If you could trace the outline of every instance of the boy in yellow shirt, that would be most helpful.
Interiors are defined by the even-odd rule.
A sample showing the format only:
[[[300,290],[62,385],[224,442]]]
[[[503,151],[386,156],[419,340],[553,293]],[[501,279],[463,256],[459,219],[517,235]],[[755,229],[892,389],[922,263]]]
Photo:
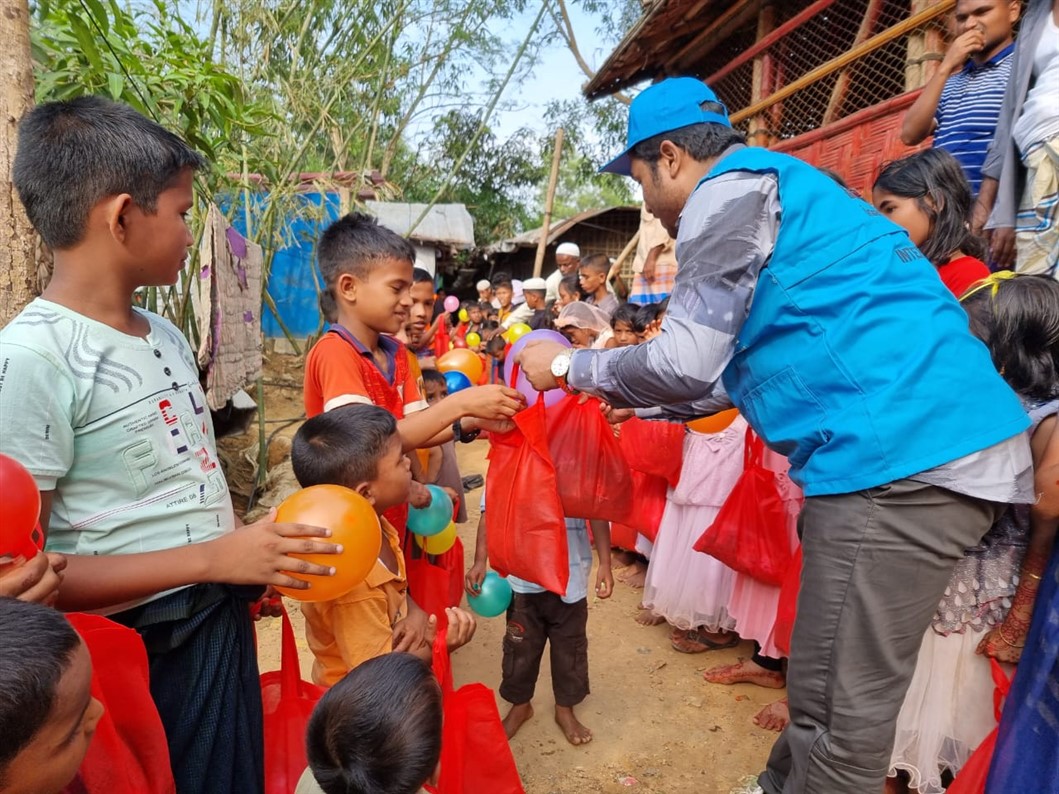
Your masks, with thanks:
[[[404,453],[395,417],[380,406],[351,403],[308,419],[296,435],[292,447],[292,463],[297,480],[304,487],[321,484],[345,485],[368,499],[379,516],[384,539],[378,560],[365,581],[343,596],[330,601],[302,603],[301,608],[306,621],[307,640],[314,655],[313,680],[320,685],[333,685],[361,662],[398,650],[405,650],[430,661],[436,626],[436,616],[429,615],[426,637],[412,648],[395,647],[395,637],[406,636],[400,624],[406,620],[413,603],[408,593],[404,559],[397,530],[382,515],[384,511],[408,501],[411,484],[410,460]],[[460,608],[448,608],[448,644],[450,651],[467,643],[473,636],[476,626],[474,616]]]

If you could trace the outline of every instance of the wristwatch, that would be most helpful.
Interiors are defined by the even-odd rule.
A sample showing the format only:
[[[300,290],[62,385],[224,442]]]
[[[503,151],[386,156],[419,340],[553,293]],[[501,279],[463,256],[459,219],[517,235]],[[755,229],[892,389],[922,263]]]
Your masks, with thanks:
[[[461,419],[457,419],[452,425],[454,439],[462,443],[470,443],[476,440],[481,433],[481,429],[477,428],[469,432],[465,432],[462,428]]]
[[[569,385],[567,378],[572,361],[572,351],[565,350],[557,355],[553,360],[550,367],[552,373],[561,389],[568,394],[576,394],[579,393]]]

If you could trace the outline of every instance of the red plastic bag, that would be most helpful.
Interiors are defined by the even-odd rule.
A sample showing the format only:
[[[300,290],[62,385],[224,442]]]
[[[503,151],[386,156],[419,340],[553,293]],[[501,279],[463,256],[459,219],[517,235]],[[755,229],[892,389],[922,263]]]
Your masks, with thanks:
[[[307,766],[305,735],[308,721],[314,707],[327,689],[302,680],[293,628],[285,609],[282,616],[281,670],[262,673],[261,680],[264,732],[265,794],[289,794],[294,791],[300,778]]]
[[[802,550],[800,544],[795,552],[781,587],[777,609],[777,614],[773,630],[774,645],[786,656],[790,656],[790,644],[796,615],[802,568]]]
[[[634,470],[664,478],[673,488],[678,484],[683,464],[683,443],[687,430],[684,424],[659,421],[651,421],[634,418],[620,424],[620,446],[628,464]]]
[[[514,416],[515,429],[505,433],[490,433],[489,462],[485,486],[488,556],[492,567],[502,576],[513,575],[533,582],[560,596],[566,592],[569,575],[569,565],[565,521],[556,483],[556,473],[549,454],[545,408],[542,399]]]
[[[599,400],[570,395],[547,410],[548,443],[565,517],[619,521],[626,520],[632,508],[633,486],[631,472],[610,424],[602,414]]]
[[[762,465],[763,443],[748,427],[745,444],[744,470],[714,521],[694,545],[695,550],[712,556],[729,567],[766,584],[782,585],[792,558],[788,524],[788,513],[777,488],[775,473]]]
[[[467,684],[454,692],[449,655],[445,639],[446,631],[438,630],[433,649],[433,667],[443,691],[443,730],[439,780],[436,788],[427,787],[438,794],[525,794],[501,720],[493,691],[481,683]]]
[[[632,509],[626,520],[630,526],[653,543],[657,537],[658,531],[667,503],[669,484],[664,478],[634,470],[632,474],[633,490],[633,500]]]
[[[998,735],[999,726],[994,728],[969,757],[947,790],[947,794],[984,794],[989,771]],[[994,699],[995,718],[999,722],[1001,714],[1001,705],[1010,690],[1011,681],[995,659],[990,658],[992,676],[995,684]]]
[[[439,629],[447,626],[446,608],[458,606],[462,597],[464,582],[464,547],[458,537],[450,551],[430,558],[412,541],[411,554],[406,559],[406,575],[410,593],[416,603],[428,614],[436,615]]]
[[[68,614],[67,619],[84,641],[92,660],[91,694],[104,705],[104,711],[79,771],[80,782],[90,794],[171,794],[175,789],[165,731],[150,693],[148,658],[141,638],[137,632],[100,616],[85,614]]]

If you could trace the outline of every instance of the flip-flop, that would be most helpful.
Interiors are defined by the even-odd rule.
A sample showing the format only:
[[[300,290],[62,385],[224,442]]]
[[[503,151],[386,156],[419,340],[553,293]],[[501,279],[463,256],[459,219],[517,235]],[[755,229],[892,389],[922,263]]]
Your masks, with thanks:
[[[715,650],[720,650],[730,648],[739,644],[740,640],[737,634],[732,633],[730,639],[724,642],[719,643],[712,640],[703,632],[696,630],[690,630],[684,634],[684,636],[678,639],[671,638],[671,645],[674,650],[683,653],[698,653]],[[685,641],[702,646],[701,650],[691,650],[680,647],[679,643]]]

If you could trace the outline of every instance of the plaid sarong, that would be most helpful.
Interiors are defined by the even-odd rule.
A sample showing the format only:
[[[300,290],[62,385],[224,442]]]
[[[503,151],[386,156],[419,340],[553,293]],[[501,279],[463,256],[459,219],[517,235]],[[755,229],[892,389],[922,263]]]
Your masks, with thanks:
[[[262,588],[204,584],[186,588],[110,618],[140,632],[148,654],[151,692],[166,732],[178,794],[260,794],[264,787],[262,704],[255,638],[248,603],[260,596]]]

